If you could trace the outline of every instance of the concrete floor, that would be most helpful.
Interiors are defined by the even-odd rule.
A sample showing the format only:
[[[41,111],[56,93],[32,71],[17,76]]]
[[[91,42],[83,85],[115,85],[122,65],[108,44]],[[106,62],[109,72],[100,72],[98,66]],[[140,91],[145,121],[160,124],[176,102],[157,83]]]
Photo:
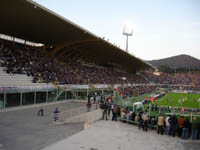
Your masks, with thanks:
[[[51,115],[56,107],[61,111],[71,110],[71,109],[83,107],[85,106],[85,103],[79,102],[62,102],[55,104],[42,106],[44,110],[44,117],[37,117],[37,111],[41,106],[31,108],[15,110],[10,111],[0,112],[0,149],[7,150],[38,150],[43,148],[51,144],[66,138],[84,129],[82,123],[73,124],[58,126],[49,126],[52,119]]]
[[[47,147],[42,150],[200,150],[200,141],[196,141],[194,142],[190,140],[186,141],[180,139],[176,137],[174,138],[169,136],[163,135],[157,135],[156,132],[151,130],[146,133],[139,129],[135,126],[122,123],[118,122],[106,121],[98,121],[89,128],[85,130],[73,135],[70,137],[56,143]]]
[[[8,111],[4,112],[0,112],[0,150],[67,150],[131,150],[135,149],[140,150],[200,150],[200,141],[193,142],[192,140],[186,141],[180,140],[179,138],[175,138],[164,135],[157,135],[156,132],[151,130],[146,133],[140,130],[138,130],[136,126],[126,124],[118,122],[106,121],[99,121],[93,124],[89,129],[83,130],[83,123],[70,124],[58,126],[49,126],[52,118],[50,116],[53,112],[56,107],[61,111],[70,110],[76,108],[84,107],[86,103],[78,102],[61,102],[61,103],[43,106],[44,112],[44,117],[37,117],[37,111],[41,106],[31,108]]]

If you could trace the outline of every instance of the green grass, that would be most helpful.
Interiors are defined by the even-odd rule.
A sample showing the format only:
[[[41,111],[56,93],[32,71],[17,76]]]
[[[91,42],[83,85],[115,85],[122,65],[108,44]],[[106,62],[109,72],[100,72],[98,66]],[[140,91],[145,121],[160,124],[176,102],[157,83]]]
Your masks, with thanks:
[[[176,93],[168,93],[163,97],[158,100],[157,104],[161,106],[168,106],[177,107],[181,107],[181,105],[179,102],[179,100],[184,98],[183,106],[186,108],[199,108],[199,104],[200,94],[194,94]],[[119,107],[129,107],[131,110],[134,102],[142,101],[146,96],[148,97],[153,94],[156,94],[156,91],[155,93],[151,93],[145,94],[136,98],[134,98],[122,99],[118,94],[115,98],[117,99],[117,104],[121,106]],[[149,111],[149,109],[147,108],[149,105],[150,104],[146,104],[145,106],[144,104],[144,109],[147,110],[148,113],[150,113],[149,115],[158,117],[159,113],[159,110],[155,111]],[[161,112],[166,118],[167,114],[164,113],[171,113],[171,110],[161,110]],[[176,114],[178,113],[177,117],[178,116],[179,118],[181,113],[182,114],[181,110],[176,110]],[[184,114],[188,114],[189,115],[187,118],[191,119],[190,118],[190,114],[192,113],[185,111]],[[193,115],[197,115],[196,111]],[[200,117],[198,117],[199,122],[200,121]],[[195,102],[194,100],[195,98]]]
[[[167,94],[163,97],[159,99],[158,100],[158,105],[162,106],[166,106],[179,107],[184,106],[186,108],[199,108],[199,104],[200,94],[194,94],[178,93],[169,93]],[[184,102],[179,102],[180,99],[184,99]]]
[[[152,94],[153,93],[144,94],[140,96],[134,98],[130,97],[126,99],[122,99],[121,95],[120,97],[118,93],[116,93],[115,101],[118,105],[125,106],[125,107],[128,106],[132,107],[133,105],[133,103],[138,102],[140,102],[145,99],[146,95],[148,98],[148,96]]]
[[[132,101],[135,102],[139,102],[145,99],[145,97],[147,97],[153,93],[147,93],[149,94],[144,94],[140,96],[139,96],[136,98],[132,98]]]

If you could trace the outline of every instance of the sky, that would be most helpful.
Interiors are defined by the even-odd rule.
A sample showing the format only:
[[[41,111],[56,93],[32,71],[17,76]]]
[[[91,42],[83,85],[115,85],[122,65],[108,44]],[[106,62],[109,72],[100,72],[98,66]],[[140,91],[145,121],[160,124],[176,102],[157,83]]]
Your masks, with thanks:
[[[147,60],[159,59],[182,54],[187,54],[200,59],[200,0],[33,0],[36,2],[53,11],[58,14],[88,30],[98,36],[106,38],[104,39],[109,39],[109,42],[117,44],[124,50],[126,49],[126,38],[123,34],[124,25],[128,22],[134,27],[133,34],[129,39],[128,51],[133,55],[142,59]]]

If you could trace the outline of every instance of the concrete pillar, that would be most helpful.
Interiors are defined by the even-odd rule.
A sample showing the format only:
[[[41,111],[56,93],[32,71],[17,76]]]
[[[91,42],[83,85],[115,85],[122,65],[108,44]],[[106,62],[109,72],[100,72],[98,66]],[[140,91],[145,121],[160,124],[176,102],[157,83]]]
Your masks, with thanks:
[[[4,109],[6,106],[6,91],[4,91]]]
[[[76,91],[75,89],[73,92],[73,99],[75,99]]]
[[[22,106],[22,98],[23,100],[22,94],[22,90],[20,93],[20,106]]]
[[[55,101],[58,101],[58,97],[57,97],[59,93],[58,89],[57,87],[56,93],[56,97]]]
[[[66,91],[64,91],[65,95],[64,93],[65,97],[65,100],[67,100],[66,96],[67,97]]]
[[[34,93],[34,104],[36,104],[36,90]]]
[[[46,91],[46,104],[48,101],[48,91]]]
[[[89,94],[88,88],[87,91],[87,98]]]

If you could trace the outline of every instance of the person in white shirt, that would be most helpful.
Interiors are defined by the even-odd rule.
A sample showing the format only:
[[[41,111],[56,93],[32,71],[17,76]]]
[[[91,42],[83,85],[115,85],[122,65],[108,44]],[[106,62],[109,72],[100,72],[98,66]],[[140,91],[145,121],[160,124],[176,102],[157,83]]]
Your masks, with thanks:
[[[167,135],[169,135],[170,124],[169,121],[170,115],[166,117],[165,120],[165,126],[166,124],[165,133]]]
[[[146,131],[147,133],[148,128],[148,124],[147,126],[148,120],[148,113],[146,112],[144,112],[142,116],[143,122],[143,131]]]

